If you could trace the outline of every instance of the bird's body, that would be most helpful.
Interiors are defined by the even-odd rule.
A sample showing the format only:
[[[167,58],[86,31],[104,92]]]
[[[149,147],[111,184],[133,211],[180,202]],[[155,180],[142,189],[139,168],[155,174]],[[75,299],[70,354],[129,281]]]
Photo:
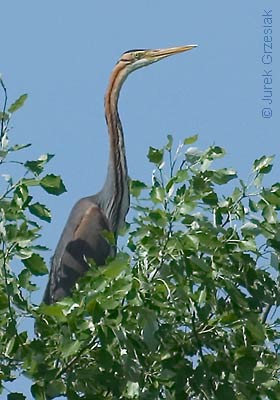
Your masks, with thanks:
[[[166,49],[152,50],[132,50],[124,53],[112,71],[105,97],[105,115],[109,133],[110,147],[109,161],[107,175],[103,188],[95,195],[82,198],[74,205],[60,239],[53,257],[49,279],[43,300],[47,304],[51,304],[70,294],[72,289],[76,282],[88,269],[87,259],[93,259],[97,265],[104,265],[108,256],[114,256],[116,249],[104,238],[104,231],[113,232],[116,241],[118,232],[125,220],[129,207],[129,193],[127,168],[123,133],[121,123],[118,113],[118,100],[121,87],[129,73],[137,69],[155,62],[170,55],[192,49],[196,45],[191,45]]]
[[[98,266],[105,263],[107,256],[115,254],[113,249],[102,235],[102,231],[112,231],[110,224],[104,213],[98,204],[98,200],[95,195],[80,200],[76,203],[71,212],[58,244],[52,260],[52,268],[49,281],[44,296],[44,302],[50,304],[66,296],[70,295],[71,290],[78,278],[84,274],[88,268],[86,259],[93,258]]]

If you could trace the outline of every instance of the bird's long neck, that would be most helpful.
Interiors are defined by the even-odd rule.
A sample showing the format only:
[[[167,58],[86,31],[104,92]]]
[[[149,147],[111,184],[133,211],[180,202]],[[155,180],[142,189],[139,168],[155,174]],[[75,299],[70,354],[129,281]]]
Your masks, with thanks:
[[[118,63],[115,67],[111,76],[105,98],[105,115],[108,128],[110,150],[107,175],[104,186],[101,191],[102,207],[110,223],[113,232],[117,233],[118,229],[123,225],[129,206],[129,194],[127,168],[124,139],[121,122],[118,113],[118,101],[120,89],[128,73],[126,65],[122,63]]]

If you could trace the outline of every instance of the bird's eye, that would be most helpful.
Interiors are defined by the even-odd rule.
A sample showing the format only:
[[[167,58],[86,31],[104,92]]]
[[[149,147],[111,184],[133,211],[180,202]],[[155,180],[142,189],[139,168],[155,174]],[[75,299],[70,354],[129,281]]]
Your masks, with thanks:
[[[141,57],[141,53],[140,52],[136,52],[135,54],[134,52],[134,58],[135,60],[139,60]]]

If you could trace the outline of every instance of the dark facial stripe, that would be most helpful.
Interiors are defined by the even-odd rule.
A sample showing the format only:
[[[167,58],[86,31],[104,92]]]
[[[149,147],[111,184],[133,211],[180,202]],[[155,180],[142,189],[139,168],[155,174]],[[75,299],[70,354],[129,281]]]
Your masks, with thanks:
[[[143,51],[147,51],[147,49],[130,49],[132,50],[128,50],[123,53],[124,54],[131,53],[132,52]]]

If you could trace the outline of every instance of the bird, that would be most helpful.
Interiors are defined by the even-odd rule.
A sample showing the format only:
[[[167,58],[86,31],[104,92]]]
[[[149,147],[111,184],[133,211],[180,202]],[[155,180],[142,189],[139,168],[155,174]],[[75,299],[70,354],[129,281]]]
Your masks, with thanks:
[[[97,266],[103,266],[109,256],[114,257],[116,253],[117,236],[120,229],[124,224],[126,215],[129,209],[129,182],[123,131],[118,111],[118,101],[121,88],[124,82],[130,73],[138,69],[149,65],[170,56],[193,49],[197,45],[186,45],[161,49],[135,49],[124,52],[112,70],[104,100],[105,114],[109,137],[109,157],[106,180],[102,188],[98,193],[79,199],[72,209],[52,258],[49,278],[43,298],[45,304],[50,305],[70,295],[78,279],[86,273],[89,268],[87,260],[93,259]],[[104,232],[110,232],[114,238],[114,244],[109,243]]]

